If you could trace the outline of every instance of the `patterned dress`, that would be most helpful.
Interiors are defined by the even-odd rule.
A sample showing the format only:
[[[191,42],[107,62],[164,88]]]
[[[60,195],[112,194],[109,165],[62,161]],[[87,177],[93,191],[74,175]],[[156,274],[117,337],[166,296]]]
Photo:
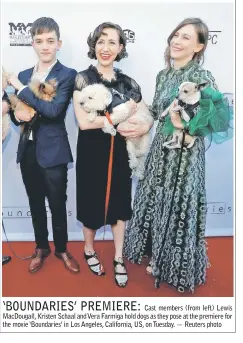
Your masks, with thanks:
[[[144,179],[139,181],[136,190],[133,208],[133,214],[125,233],[124,256],[134,263],[140,264],[144,255],[151,256],[152,273],[156,280],[156,287],[163,281],[176,287],[180,293],[186,289],[193,292],[196,285],[204,284],[206,279],[206,269],[208,265],[205,237],[206,211],[205,172],[205,146],[203,137],[197,138],[192,148],[188,149],[184,145],[183,149],[170,149],[163,147],[163,143],[169,140],[172,136],[165,136],[162,132],[163,121],[159,121],[154,139],[146,161]],[[156,89],[152,109],[155,120],[172,103],[171,95],[174,89],[179,87],[182,82],[189,81],[198,83],[209,80],[210,86],[217,89],[214,79],[209,71],[205,70],[195,62],[191,61],[184,67],[178,70],[172,69],[159,71],[156,81]]]

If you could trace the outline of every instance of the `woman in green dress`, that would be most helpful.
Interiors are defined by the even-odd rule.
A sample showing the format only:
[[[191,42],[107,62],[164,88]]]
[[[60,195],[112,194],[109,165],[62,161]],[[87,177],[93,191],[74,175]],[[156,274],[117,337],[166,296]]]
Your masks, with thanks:
[[[197,83],[207,81],[211,89],[218,89],[211,73],[200,66],[208,40],[208,29],[205,23],[197,18],[187,18],[177,26],[167,39],[168,46],[165,52],[165,59],[168,67],[157,74],[156,87],[152,110],[155,120],[160,119],[152,145],[146,161],[144,179],[139,181],[136,191],[133,208],[133,214],[125,233],[124,256],[134,263],[140,263],[145,255],[150,256],[150,261],[146,271],[155,277],[155,286],[159,288],[160,282],[166,282],[176,287],[178,291],[183,293],[185,289],[193,292],[196,285],[204,284],[206,279],[206,270],[209,264],[206,251],[205,233],[206,215],[205,170],[205,150],[204,137],[198,137],[192,148],[186,148],[192,137],[187,132],[184,136],[184,144],[182,149],[169,149],[162,144],[171,139],[171,135],[166,134],[164,130],[165,120],[160,118],[161,113],[171,104],[175,96],[174,94],[182,82],[189,81]],[[179,115],[171,110],[169,117],[174,128],[185,129],[184,124]],[[120,132],[125,136],[135,136],[141,134],[146,129],[142,128],[140,132],[135,130],[131,132]]]

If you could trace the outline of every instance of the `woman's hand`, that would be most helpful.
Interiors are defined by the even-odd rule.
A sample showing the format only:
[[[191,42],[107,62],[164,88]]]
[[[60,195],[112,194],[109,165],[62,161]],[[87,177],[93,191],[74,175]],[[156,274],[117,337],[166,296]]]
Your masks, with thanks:
[[[4,115],[8,113],[10,109],[10,105],[6,102],[8,101],[2,101],[2,115]]]
[[[127,138],[135,138],[141,136],[145,134],[149,131],[152,126],[153,125],[148,124],[138,120],[139,119],[133,118],[132,117],[128,120],[129,126],[132,128],[129,130],[120,130],[118,125],[117,131],[123,136]]]
[[[128,100],[130,101],[132,111],[131,109],[131,116],[136,113],[137,109],[137,103],[132,99]]]
[[[20,81],[16,75],[12,73],[9,73],[8,75],[7,82],[8,80],[8,84],[12,85],[16,90],[18,90],[22,88],[23,87],[25,86],[20,82]]]
[[[171,121],[173,125],[176,129],[184,129],[184,126],[181,120],[181,118],[179,112],[176,111],[176,102],[174,102],[171,107],[169,111],[170,115]]]
[[[31,114],[28,111],[24,110],[17,110],[19,111],[15,111],[15,116],[18,120],[26,122],[29,122],[32,118]]]
[[[185,134],[185,142],[186,144],[190,144],[193,138],[191,138],[193,137],[188,134]]]

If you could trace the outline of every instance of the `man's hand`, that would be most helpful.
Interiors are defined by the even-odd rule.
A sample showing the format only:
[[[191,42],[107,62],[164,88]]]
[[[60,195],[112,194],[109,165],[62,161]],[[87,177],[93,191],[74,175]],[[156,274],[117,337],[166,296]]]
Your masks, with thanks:
[[[10,73],[8,77],[8,83],[11,85],[17,90],[21,89],[21,88],[25,86],[21,83],[16,75],[12,73]]]
[[[10,105],[6,102],[8,101],[2,101],[2,115],[4,115],[8,113],[10,109]]]
[[[17,110],[19,111],[15,111],[15,115],[18,120],[26,122],[29,122],[32,118],[31,114],[27,111],[23,110]]]

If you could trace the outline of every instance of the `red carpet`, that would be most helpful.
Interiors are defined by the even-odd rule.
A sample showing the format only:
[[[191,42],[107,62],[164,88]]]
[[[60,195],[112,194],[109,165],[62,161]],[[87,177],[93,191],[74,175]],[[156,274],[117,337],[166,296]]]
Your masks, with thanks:
[[[188,293],[180,294],[172,287],[163,282],[158,290],[154,288],[154,278],[146,274],[145,269],[145,265],[135,265],[126,261],[126,265],[128,269],[129,281],[126,288],[120,289],[115,283],[113,279],[113,271],[112,260],[114,252],[113,246],[113,242],[109,241],[101,242],[96,242],[96,250],[102,261],[106,271],[106,275],[102,277],[98,277],[90,272],[83,257],[83,248],[84,242],[70,242],[68,246],[71,253],[79,262],[81,270],[79,274],[74,275],[67,271],[61,261],[56,258],[53,253],[54,249],[52,242],[51,244],[52,254],[46,259],[41,270],[34,274],[30,274],[28,271],[29,260],[22,261],[14,257],[7,243],[3,243],[3,254],[12,256],[12,261],[2,267],[2,293],[3,297],[80,297],[84,296],[97,297],[170,297],[183,296],[206,297],[233,297],[233,237],[218,237],[216,238],[208,238],[208,253],[211,265],[212,266],[208,269],[207,284],[197,287],[194,294]],[[34,242],[13,242],[12,246],[16,254],[22,256],[27,256],[33,253],[34,246]]]

